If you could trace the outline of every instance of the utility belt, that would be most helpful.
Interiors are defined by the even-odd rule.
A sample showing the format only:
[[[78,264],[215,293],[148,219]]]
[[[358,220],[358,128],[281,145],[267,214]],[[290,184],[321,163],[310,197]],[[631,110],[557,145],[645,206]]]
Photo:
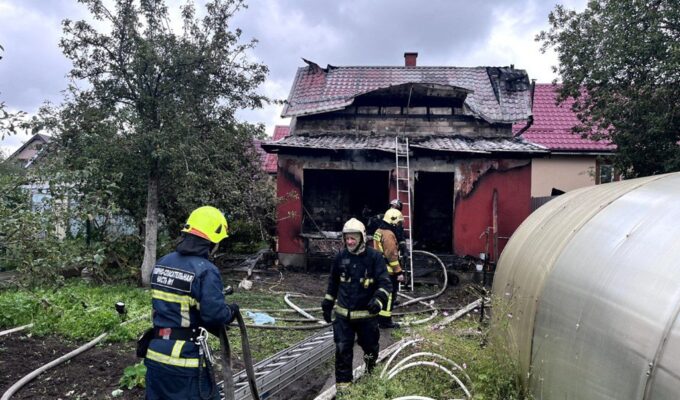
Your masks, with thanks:
[[[180,327],[174,328],[165,328],[153,327],[144,332],[142,336],[138,339],[136,352],[138,357],[143,358],[147,357],[148,348],[152,339],[188,341],[192,342],[199,346],[199,359],[205,359],[211,366],[215,361],[210,348],[207,342],[208,337],[208,333],[205,329],[200,327],[196,328],[184,328]],[[175,363],[162,360],[156,360],[165,363],[169,363],[175,366]]]
[[[335,307],[335,311],[336,315],[352,320],[372,318],[377,316],[376,314],[372,314],[365,310],[350,310],[336,304]]]
[[[177,328],[164,328],[154,327],[153,330],[155,339],[174,340],[180,340],[187,341],[196,342],[197,338],[201,335],[199,328],[185,328],[181,327]]]

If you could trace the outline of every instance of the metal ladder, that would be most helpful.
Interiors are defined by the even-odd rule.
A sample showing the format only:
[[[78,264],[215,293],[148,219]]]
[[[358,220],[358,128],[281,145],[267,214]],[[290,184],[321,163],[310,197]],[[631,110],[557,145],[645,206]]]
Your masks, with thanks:
[[[333,338],[333,330],[326,328],[320,332],[254,365],[257,387],[262,400],[280,391],[293,382],[324,362],[331,359],[335,350],[335,344]],[[235,399],[240,400],[252,399],[252,398],[245,370],[234,375]],[[220,390],[222,399],[224,399],[224,393],[222,393],[223,381],[217,383]]]
[[[414,283],[413,262],[412,255],[413,251],[412,228],[413,219],[412,216],[412,199],[410,165],[410,161],[409,152],[410,150],[408,137],[404,136],[403,137],[395,136],[396,189],[397,197],[402,203],[402,212],[404,219],[403,225],[405,238],[407,242],[407,255],[410,280],[410,290],[414,291]],[[404,196],[406,201],[401,200]]]

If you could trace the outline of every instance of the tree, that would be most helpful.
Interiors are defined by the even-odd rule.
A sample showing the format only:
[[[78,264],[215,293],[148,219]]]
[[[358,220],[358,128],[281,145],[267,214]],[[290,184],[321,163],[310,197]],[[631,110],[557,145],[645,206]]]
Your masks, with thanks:
[[[60,44],[64,53],[74,64],[70,76],[74,82],[86,82],[83,88],[72,83],[65,103],[59,110],[43,110],[43,121],[57,131],[56,139],[67,166],[72,169],[91,168],[121,189],[117,195],[118,204],[139,221],[144,220],[144,258],[141,271],[142,282],[148,286],[152,267],[155,263],[159,218],[167,223],[170,231],[178,231],[191,208],[208,203],[221,207],[230,217],[251,215],[255,205],[249,203],[247,194],[255,190],[260,178],[252,145],[252,138],[262,134],[264,127],[238,122],[235,117],[237,109],[261,107],[267,99],[255,92],[268,73],[265,65],[248,61],[245,54],[256,42],[241,43],[241,30],[230,30],[229,19],[245,4],[240,0],[212,0],[205,5],[205,15],[199,19],[192,3],[180,7],[181,28],[174,29],[164,0],[115,0],[115,11],[107,8],[102,0],[78,0],[85,4],[98,26],[106,24],[111,30],[103,33],[86,21],[63,21],[64,36]],[[92,179],[88,190],[98,190],[98,179]]]
[[[628,177],[644,176],[680,170],[680,45],[680,3],[673,0],[591,0],[585,10],[579,13],[559,5],[549,15],[550,30],[539,33],[535,40],[541,41],[543,50],[554,48],[559,56],[559,64],[555,69],[563,80],[558,96],[560,103],[571,96],[575,99],[572,109],[576,112],[582,124],[574,130],[586,137],[609,140],[617,145],[618,153],[614,165]]]

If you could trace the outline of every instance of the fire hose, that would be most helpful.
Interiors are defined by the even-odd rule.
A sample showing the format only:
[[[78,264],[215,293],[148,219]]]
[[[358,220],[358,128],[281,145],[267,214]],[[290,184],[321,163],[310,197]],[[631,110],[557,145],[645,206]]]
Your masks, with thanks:
[[[234,400],[235,396],[235,388],[233,378],[233,373],[231,353],[231,349],[227,333],[227,325],[220,327],[219,336],[222,353],[222,360],[223,366],[222,370],[223,378],[223,389],[225,396],[225,400]],[[239,310],[235,310],[235,318],[239,327],[241,338],[243,356],[246,372],[251,393],[253,400],[260,400],[260,398],[256,383],[255,374],[253,366],[252,356],[247,333],[247,327]],[[230,287],[225,291],[227,295],[233,293]]]

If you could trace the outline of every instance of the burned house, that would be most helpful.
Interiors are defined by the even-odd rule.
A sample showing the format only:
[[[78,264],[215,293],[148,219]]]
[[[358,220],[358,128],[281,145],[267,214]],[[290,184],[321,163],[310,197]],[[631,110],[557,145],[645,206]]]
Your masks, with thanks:
[[[512,124],[531,116],[531,85],[525,71],[507,67],[416,67],[417,53],[405,53],[405,66],[360,66],[338,67],[329,65],[325,68],[306,60],[307,66],[299,68],[282,116],[292,118],[289,137],[261,145],[267,152],[278,154],[277,192],[280,200],[277,208],[279,261],[285,265],[304,266],[315,241],[337,235],[346,220],[355,217],[365,222],[369,215],[385,212],[390,199],[399,197],[405,204],[405,226],[410,233],[414,248],[445,254],[474,255],[485,252],[497,257],[506,240],[530,212],[531,158],[547,153],[544,148],[512,136]]]

